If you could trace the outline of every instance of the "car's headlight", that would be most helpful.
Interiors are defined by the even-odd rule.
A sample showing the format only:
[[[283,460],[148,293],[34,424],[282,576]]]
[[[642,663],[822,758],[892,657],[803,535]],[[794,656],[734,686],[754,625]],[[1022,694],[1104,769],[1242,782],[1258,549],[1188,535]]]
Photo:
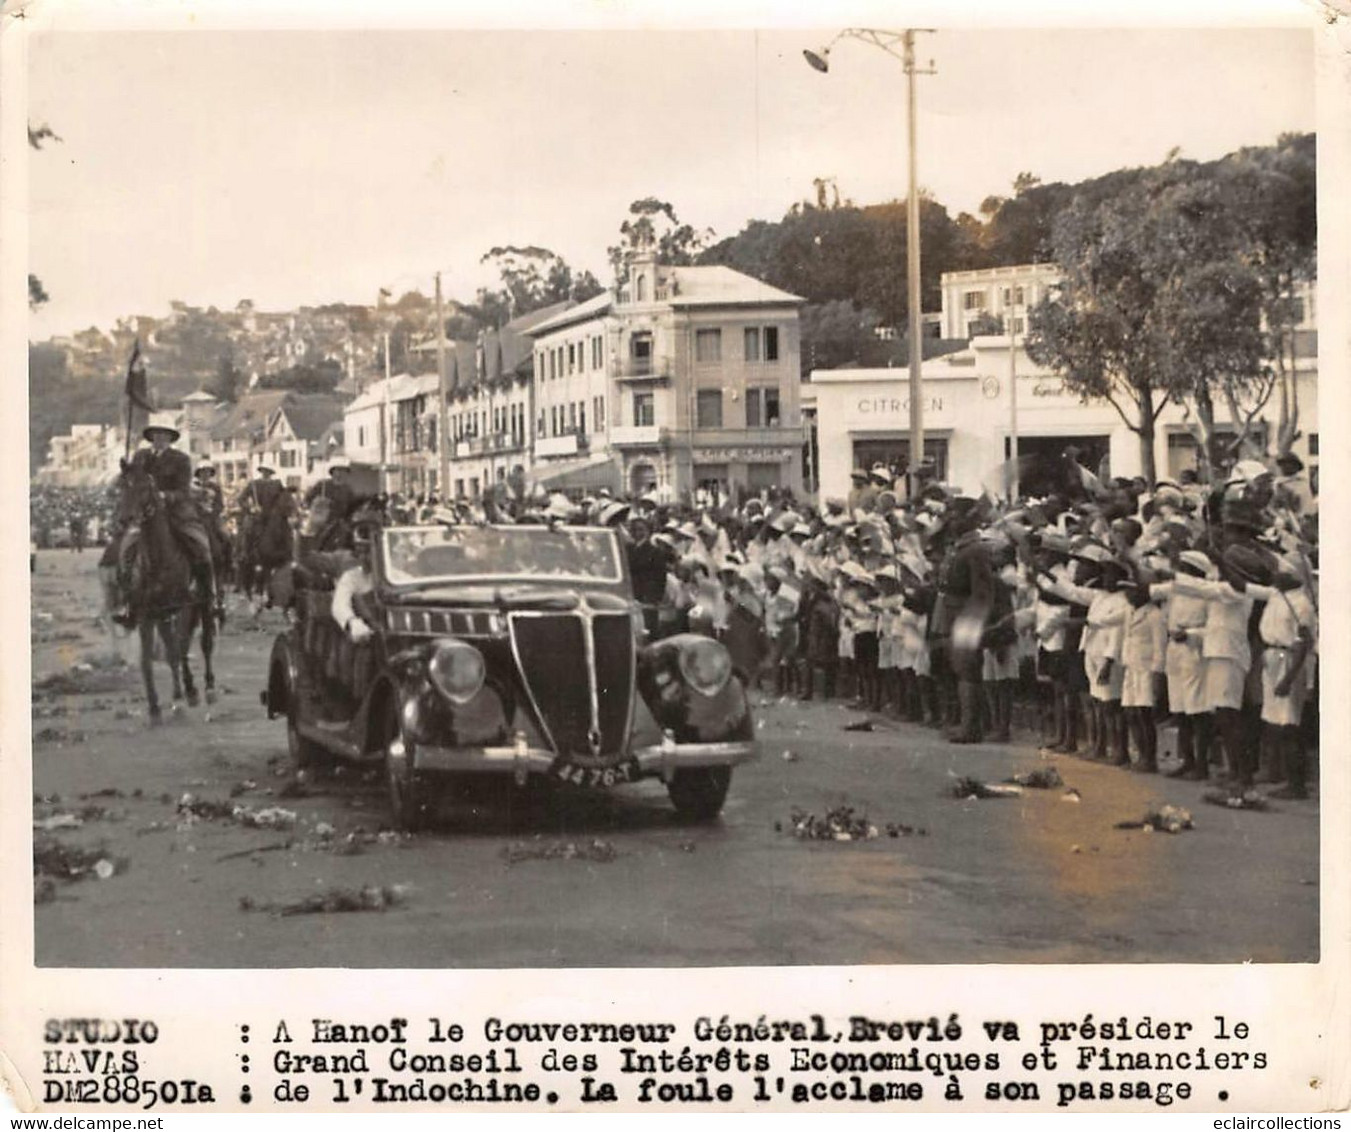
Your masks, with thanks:
[[[473,698],[483,686],[486,675],[485,661],[479,650],[464,642],[455,639],[438,643],[428,665],[428,675],[438,691],[453,703],[462,704]]]
[[[711,698],[726,686],[732,670],[731,658],[726,648],[716,641],[704,638],[693,640],[683,645],[679,655],[679,667],[686,682],[694,691]]]

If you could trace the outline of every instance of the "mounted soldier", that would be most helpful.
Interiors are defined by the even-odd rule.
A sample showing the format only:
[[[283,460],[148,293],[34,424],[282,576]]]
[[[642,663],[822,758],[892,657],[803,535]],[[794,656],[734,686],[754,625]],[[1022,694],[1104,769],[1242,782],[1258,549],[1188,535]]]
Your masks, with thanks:
[[[223,492],[217,480],[214,466],[208,462],[202,462],[195,471],[192,495],[212,545],[212,554],[218,588],[224,587],[230,571],[232,556],[232,546],[223,526],[225,508]]]
[[[350,463],[344,458],[337,458],[330,463],[328,477],[312,487],[303,498],[308,511],[304,532],[309,549],[322,552],[338,549],[345,543],[350,530],[348,520],[356,500],[350,481]]]
[[[171,446],[182,434],[164,419],[156,421],[153,417],[141,434],[151,447],[138,450],[132,458],[130,466],[147,474],[162,497],[170,529],[189,561],[200,600],[219,617],[223,611],[216,588],[210,539],[201,514],[193,498],[193,480],[191,458],[185,453]],[[141,531],[134,522],[126,529],[118,553],[119,571],[123,580],[128,576],[131,560]],[[129,615],[124,594],[114,618],[125,623]]]
[[[294,498],[274,476],[274,470],[270,465],[259,464],[257,477],[248,484],[239,499],[244,515],[244,551],[247,564],[241,571],[240,585],[250,595],[257,593],[270,595],[268,589],[273,572],[291,561],[292,553],[291,519],[294,512]]]

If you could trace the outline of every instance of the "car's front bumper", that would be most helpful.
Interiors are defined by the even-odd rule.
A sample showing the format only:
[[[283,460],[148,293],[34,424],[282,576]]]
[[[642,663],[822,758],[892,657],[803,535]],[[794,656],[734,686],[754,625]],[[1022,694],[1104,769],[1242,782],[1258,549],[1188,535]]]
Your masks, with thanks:
[[[417,771],[514,774],[520,780],[532,774],[545,775],[551,773],[559,759],[555,752],[532,746],[523,740],[508,746],[454,748],[415,743],[411,750],[413,769]],[[732,766],[752,760],[758,756],[758,743],[754,740],[738,740],[714,742],[680,743],[668,735],[661,743],[631,748],[627,756],[636,762],[641,777],[659,776],[667,781],[676,770],[698,767]]]

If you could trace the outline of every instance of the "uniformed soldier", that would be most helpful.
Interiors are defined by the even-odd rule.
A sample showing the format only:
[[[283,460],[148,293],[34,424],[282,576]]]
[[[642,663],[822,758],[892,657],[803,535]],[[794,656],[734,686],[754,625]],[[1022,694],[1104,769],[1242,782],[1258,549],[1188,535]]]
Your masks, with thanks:
[[[168,423],[152,422],[142,432],[150,447],[137,451],[132,464],[151,477],[164,500],[169,526],[188,559],[202,600],[214,604],[217,617],[222,611],[216,591],[209,534],[193,498],[193,476],[190,456],[171,446],[182,434]],[[139,529],[133,526],[128,528],[122,542],[119,558],[122,575],[127,576],[131,554],[139,537]],[[125,620],[128,611],[121,609],[117,615],[119,620]]]
[[[344,457],[330,461],[328,477],[311,487],[303,499],[309,512],[305,533],[313,540],[313,549],[320,551],[336,549],[330,544],[350,513],[355,502],[355,494],[350,484],[351,464]]]

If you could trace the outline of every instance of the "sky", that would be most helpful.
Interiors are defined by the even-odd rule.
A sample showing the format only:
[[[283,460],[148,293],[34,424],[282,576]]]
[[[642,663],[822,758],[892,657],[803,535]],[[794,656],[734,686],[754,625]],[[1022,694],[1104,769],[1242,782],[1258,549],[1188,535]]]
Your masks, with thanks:
[[[607,252],[632,200],[652,195],[673,203],[682,220],[725,238],[754,218],[773,220],[813,193],[813,177],[835,177],[842,195],[862,204],[905,196],[905,76],[900,61],[857,39],[836,43],[825,76],[807,67],[801,51],[820,47],[838,27],[750,27],[715,30],[310,30],[80,31],[57,28],[29,36],[28,120],[51,125],[63,141],[29,153],[29,264],[52,298],[29,323],[29,338],[40,339],[133,314],[166,315],[170,300],[229,308],[245,297],[267,310],[338,301],[374,303],[378,289],[430,291],[433,272],[443,271],[446,295],[467,300],[492,277],[479,260],[494,245],[544,245],[608,283]],[[1157,163],[1174,147],[1199,160],[1314,127],[1314,39],[1302,28],[1045,30],[961,27],[920,37],[920,60],[932,59],[936,74],[918,77],[919,182],[954,215],[1008,189],[1019,172],[1071,182],[1122,167]]]

